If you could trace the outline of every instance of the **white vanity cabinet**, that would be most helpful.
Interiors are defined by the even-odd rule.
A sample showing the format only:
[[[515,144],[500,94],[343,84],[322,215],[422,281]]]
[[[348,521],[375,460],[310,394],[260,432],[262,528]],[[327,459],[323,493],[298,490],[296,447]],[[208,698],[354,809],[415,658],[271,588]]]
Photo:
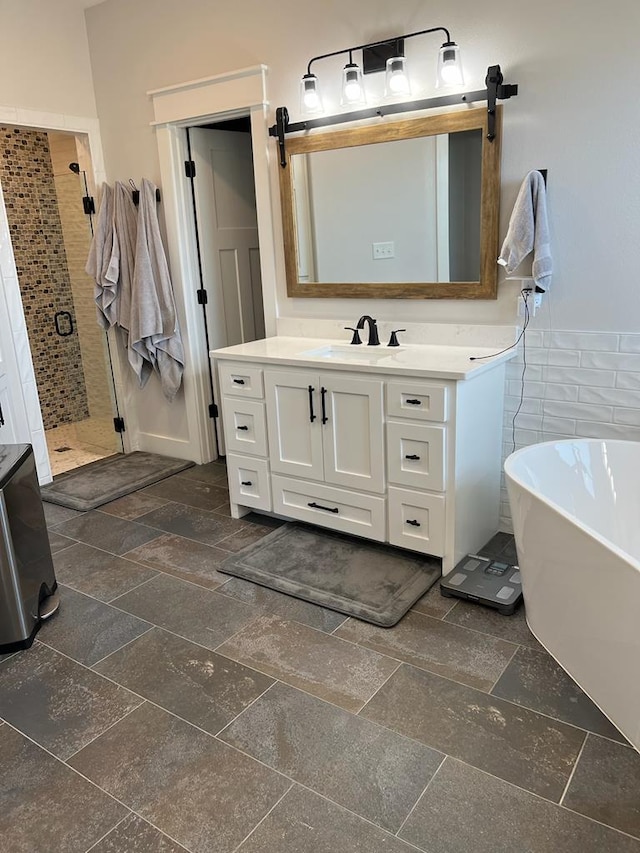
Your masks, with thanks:
[[[413,367],[407,376],[401,368],[409,359],[396,355],[398,369],[376,361],[359,368],[349,363],[325,365],[277,355],[278,338],[214,352],[219,370],[232,513],[237,517],[255,508],[442,558],[445,574],[465,555],[480,548],[498,529],[501,464],[504,363],[476,368],[460,355],[452,380]]]

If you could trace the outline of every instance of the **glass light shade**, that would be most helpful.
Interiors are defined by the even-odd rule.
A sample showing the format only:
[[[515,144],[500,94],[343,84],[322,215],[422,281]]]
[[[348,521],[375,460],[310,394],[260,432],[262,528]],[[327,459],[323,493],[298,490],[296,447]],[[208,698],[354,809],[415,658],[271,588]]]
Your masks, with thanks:
[[[362,72],[358,65],[350,62],[344,68],[342,74],[342,90],[341,105],[359,105],[365,103],[365,96]]]
[[[460,55],[460,50],[457,44],[453,42],[445,42],[439,50],[436,87],[460,85],[464,84],[464,79]]]
[[[313,74],[306,74],[301,78],[300,97],[300,104],[301,112],[306,115],[311,115],[323,112],[323,105],[317,77]]]
[[[403,56],[389,58],[386,63],[385,91],[385,95],[389,97],[396,97],[411,94],[411,89],[407,69],[406,58]]]

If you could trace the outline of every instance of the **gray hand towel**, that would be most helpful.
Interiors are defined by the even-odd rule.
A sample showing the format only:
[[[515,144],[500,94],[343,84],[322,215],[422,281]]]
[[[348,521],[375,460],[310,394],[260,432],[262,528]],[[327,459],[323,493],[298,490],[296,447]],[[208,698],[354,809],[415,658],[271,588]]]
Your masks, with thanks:
[[[504,266],[508,274],[513,273],[528,254],[533,253],[532,274],[536,285],[546,291],[551,283],[552,263],[547,215],[545,182],[541,172],[531,170],[525,178],[518,194],[511,216],[508,231],[497,262]]]
[[[181,384],[184,366],[184,353],[178,325],[173,292],[159,227],[156,209],[156,186],[144,178],[141,184],[138,213],[134,276],[132,285],[129,340],[129,347],[142,358],[142,362],[138,376],[141,386],[145,384],[152,368],[156,369],[160,377],[163,393],[168,400],[173,400]]]
[[[118,299],[119,249],[117,237],[114,227],[114,204],[112,188],[106,183],[102,185],[100,205],[85,271],[92,277],[95,283],[94,292],[98,323],[105,330],[117,323],[119,310]]]

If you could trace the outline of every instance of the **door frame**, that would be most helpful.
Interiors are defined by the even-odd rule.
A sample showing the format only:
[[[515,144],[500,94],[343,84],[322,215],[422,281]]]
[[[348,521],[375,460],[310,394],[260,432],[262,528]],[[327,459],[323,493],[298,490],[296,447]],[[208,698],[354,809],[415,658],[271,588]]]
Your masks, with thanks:
[[[33,365],[24,312],[4,201],[0,186],[0,289],[7,304],[11,336],[16,366],[16,375],[8,378],[13,394],[15,410],[20,418],[20,431],[24,433],[24,441],[32,444],[36,461],[39,481],[41,485],[52,481],[52,476]],[[106,180],[103,152],[98,118],[60,114],[3,106],[0,110],[0,123],[31,129],[72,133],[81,138],[78,155],[80,167],[86,172],[90,195],[96,198],[96,187]],[[114,345],[113,330],[107,335],[114,376],[114,393],[120,409],[126,419],[133,415],[124,404],[126,402],[123,365],[120,358],[113,356],[119,349]],[[125,432],[123,439],[125,453],[130,450],[129,436]]]
[[[193,458],[205,463],[216,458],[215,439],[208,414],[209,395],[207,354],[201,306],[197,303],[196,290],[200,287],[195,232],[195,221],[189,181],[185,178],[184,163],[188,158],[186,128],[212,121],[222,121],[243,116],[250,116],[265,326],[267,336],[276,335],[276,259],[270,173],[270,151],[268,129],[268,102],[266,96],[267,66],[259,65],[146,92],[152,101],[161,175],[169,257],[177,299],[181,302],[186,330],[185,343],[187,364],[192,364],[191,381],[185,382],[185,407]],[[214,390],[218,405],[220,398],[214,371]]]

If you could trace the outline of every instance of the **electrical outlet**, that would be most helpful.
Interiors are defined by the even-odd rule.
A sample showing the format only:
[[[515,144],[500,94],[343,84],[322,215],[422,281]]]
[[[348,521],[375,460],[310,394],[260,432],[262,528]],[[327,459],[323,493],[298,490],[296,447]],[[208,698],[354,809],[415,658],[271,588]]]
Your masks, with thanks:
[[[530,318],[535,317],[537,311],[542,305],[542,298],[544,294],[540,293],[529,293],[527,300],[528,313]],[[526,317],[525,300],[523,296],[518,296],[518,317],[523,319]]]
[[[393,241],[387,242],[377,242],[372,244],[373,260],[382,259],[389,259],[395,257],[395,245]]]

